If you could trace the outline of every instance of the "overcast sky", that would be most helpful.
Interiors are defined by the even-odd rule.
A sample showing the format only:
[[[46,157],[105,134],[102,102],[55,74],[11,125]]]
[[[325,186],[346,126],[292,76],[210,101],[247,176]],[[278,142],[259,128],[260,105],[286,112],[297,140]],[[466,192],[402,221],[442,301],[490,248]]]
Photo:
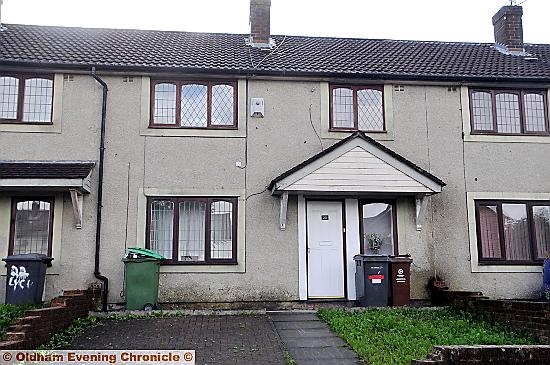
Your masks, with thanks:
[[[272,0],[271,23],[272,34],[423,40],[493,42],[492,17],[500,7],[511,2],[503,0],[281,0]],[[123,0],[5,0],[2,10],[2,23],[11,23],[95,27],[152,29],[209,32],[248,33],[249,0],[157,0],[151,1]],[[550,0],[527,0],[523,5],[524,40],[530,43],[550,43],[549,19],[550,13]]]

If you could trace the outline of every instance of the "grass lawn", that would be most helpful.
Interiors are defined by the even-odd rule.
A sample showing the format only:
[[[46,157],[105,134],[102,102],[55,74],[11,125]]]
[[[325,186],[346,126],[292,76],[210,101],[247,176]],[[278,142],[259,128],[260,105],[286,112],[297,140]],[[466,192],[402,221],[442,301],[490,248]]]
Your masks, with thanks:
[[[425,358],[435,345],[472,345],[537,344],[536,340],[526,335],[512,331],[507,327],[476,318],[470,314],[449,309],[414,309],[406,308],[400,309],[390,308],[384,309],[374,308],[356,312],[339,309],[323,309],[319,311],[319,315],[330,327],[334,331],[350,344],[360,357],[371,365],[377,365],[410,364],[412,359],[418,359]]]
[[[20,305],[4,304],[0,304],[0,339],[2,339],[6,330],[10,325],[12,321],[16,318],[23,317],[26,310],[34,309],[41,306],[31,305]]]

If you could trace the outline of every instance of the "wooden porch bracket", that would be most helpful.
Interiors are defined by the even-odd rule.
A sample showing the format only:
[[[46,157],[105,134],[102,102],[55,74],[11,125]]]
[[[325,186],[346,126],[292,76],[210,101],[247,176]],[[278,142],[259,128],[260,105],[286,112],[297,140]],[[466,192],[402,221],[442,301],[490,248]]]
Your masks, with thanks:
[[[428,195],[422,195],[416,197],[416,230],[421,232],[422,228],[423,222],[425,215],[426,208],[428,199]]]
[[[78,230],[82,228],[83,206],[83,197],[82,193],[74,189],[70,189],[71,200],[73,209],[73,212],[75,220],[75,226]]]
[[[288,192],[284,191],[280,198],[280,230],[282,231],[286,230],[287,211],[288,201]]]

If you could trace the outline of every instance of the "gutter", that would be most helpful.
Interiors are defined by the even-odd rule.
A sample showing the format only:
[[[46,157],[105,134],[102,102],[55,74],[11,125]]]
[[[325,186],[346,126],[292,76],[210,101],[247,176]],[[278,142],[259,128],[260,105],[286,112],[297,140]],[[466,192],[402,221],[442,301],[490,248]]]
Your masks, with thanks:
[[[104,170],[103,169],[104,162],[105,140],[107,95],[108,88],[106,83],[101,78],[97,76],[95,67],[92,67],[91,72],[91,76],[103,87],[102,100],[101,124],[99,158],[98,196],[97,197],[96,224],[95,253],[94,275],[98,280],[102,281],[102,311],[107,312],[109,279],[100,273],[99,269],[100,257],[101,230],[102,212],[103,182]]]
[[[249,77],[294,77],[339,79],[343,80],[354,79],[385,81],[438,82],[461,83],[500,83],[504,82],[513,84],[524,83],[540,84],[545,83],[550,83],[550,76],[519,77],[507,76],[448,75],[440,75],[376,73],[359,72],[353,73],[326,71],[297,70],[239,69],[225,69],[167,66],[114,65],[104,65],[105,69],[112,72],[121,72],[131,74],[139,73],[148,74],[154,73],[165,74],[169,73],[180,74],[184,73],[210,75],[216,74],[221,75]],[[0,60],[2,66],[25,67],[39,68],[45,70],[65,70],[70,69],[75,71],[82,70],[88,70],[90,66],[84,63],[66,63],[48,62],[50,63],[7,60]]]

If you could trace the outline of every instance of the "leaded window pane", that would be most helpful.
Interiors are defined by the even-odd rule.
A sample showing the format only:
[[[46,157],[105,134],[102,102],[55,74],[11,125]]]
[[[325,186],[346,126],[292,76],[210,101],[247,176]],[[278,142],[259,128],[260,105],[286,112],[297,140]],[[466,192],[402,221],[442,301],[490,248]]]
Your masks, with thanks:
[[[384,131],[384,121],[382,91],[374,89],[362,89],[357,91],[358,123],[359,130],[370,131]]]
[[[206,85],[196,84],[187,84],[182,86],[181,91],[181,125],[185,127],[207,127],[208,109],[207,105],[208,101],[208,88]]]
[[[478,91],[472,93],[472,110],[473,122],[474,130],[479,131],[490,131],[494,129],[493,120],[492,93],[486,92],[482,92]]]
[[[234,125],[234,87],[230,85],[214,85],[212,88],[212,110],[211,125]]]
[[[332,91],[332,127],[337,128],[354,128],[354,111],[353,90],[348,88],[334,88]]]
[[[19,88],[19,79],[12,77],[0,77],[0,119],[17,119],[18,98]]]
[[[545,107],[544,98],[542,94],[534,93],[527,93],[523,95],[524,106],[525,120],[525,128],[527,132],[542,132],[546,131],[546,126]]]
[[[500,93],[495,96],[496,103],[497,131],[500,133],[505,133],[516,134],[521,133],[520,108],[519,104],[520,100],[518,94],[506,93]]]
[[[51,122],[52,101],[53,93],[53,81],[48,79],[38,78],[25,79],[25,84],[23,108],[23,122],[47,123]]]
[[[176,85],[169,83],[159,83],[155,85],[154,92],[154,115],[153,119],[155,124],[176,124]]]

